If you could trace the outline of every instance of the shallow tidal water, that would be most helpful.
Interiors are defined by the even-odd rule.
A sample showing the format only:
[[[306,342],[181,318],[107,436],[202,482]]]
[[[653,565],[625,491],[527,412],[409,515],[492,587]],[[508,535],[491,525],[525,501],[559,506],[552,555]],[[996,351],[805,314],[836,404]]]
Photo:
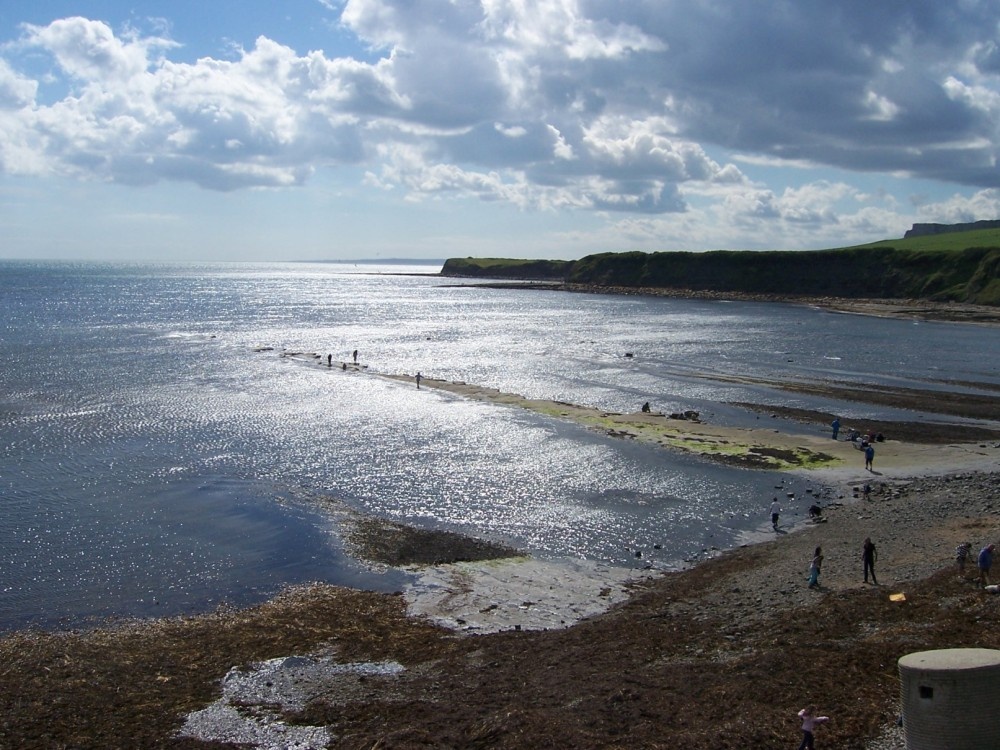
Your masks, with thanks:
[[[367,568],[344,553],[338,523],[345,510],[507,542],[546,559],[579,558],[626,566],[674,567],[713,548],[725,548],[765,521],[771,495],[794,492],[784,511],[791,519],[810,503],[805,480],[727,467],[612,438],[546,417],[381,378],[380,374],[416,374],[619,411],[635,411],[645,400],[663,412],[697,409],[707,419],[750,425],[756,417],[726,402],[772,403],[894,418],[916,415],[799,397],[728,381],[729,376],[820,379],[933,388],[948,380],[996,385],[1000,380],[1000,344],[993,330],[976,326],[872,319],[789,305],[713,302],[474,288],[430,275],[438,268],[322,264],[79,264],[0,261],[0,506],[0,628],[69,626],[110,617],[168,615],[260,601],[287,584],[317,580],[380,590],[398,590],[406,576]],[[331,354],[335,367],[281,356],[281,351]],[[363,371],[341,370],[356,348]]]

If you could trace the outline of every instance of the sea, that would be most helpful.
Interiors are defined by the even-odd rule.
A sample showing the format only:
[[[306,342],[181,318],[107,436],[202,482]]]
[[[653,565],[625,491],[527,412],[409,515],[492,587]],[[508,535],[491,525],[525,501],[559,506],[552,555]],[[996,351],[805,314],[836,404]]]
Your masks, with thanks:
[[[368,516],[500,542],[547,560],[579,560],[671,570],[731,545],[768,523],[769,500],[780,491],[788,519],[802,518],[817,488],[808,478],[732,467],[601,434],[566,421],[384,377],[415,374],[619,412],[637,411],[644,402],[661,412],[696,410],[705,421],[760,427],[762,415],[734,405],[743,402],[827,410],[851,418],[931,419],[940,417],[782,392],[773,382],[799,380],[990,392],[1000,383],[1000,337],[992,327],[839,314],[803,305],[567,293],[549,290],[489,288],[439,276],[440,263],[187,263],[6,261],[0,265],[0,631],[73,628],[133,617],[176,616],[262,602],[289,585],[318,581],[377,591],[396,591],[408,585],[409,573],[359,562],[344,545],[344,518]]]

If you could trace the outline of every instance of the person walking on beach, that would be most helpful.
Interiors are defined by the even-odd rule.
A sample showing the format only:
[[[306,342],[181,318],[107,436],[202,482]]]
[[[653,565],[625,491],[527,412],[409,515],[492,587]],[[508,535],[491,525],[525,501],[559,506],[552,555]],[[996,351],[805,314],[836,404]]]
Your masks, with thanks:
[[[865,461],[865,469],[871,471],[872,469],[873,460],[875,453],[873,446],[869,443],[864,449]]]
[[[867,583],[869,574],[871,574],[872,584],[878,586],[874,568],[874,564],[877,559],[877,552],[875,544],[871,541],[870,536],[864,540],[862,555],[864,575],[864,582]]]
[[[353,360],[354,364],[358,364],[358,351],[356,348],[353,352]]]
[[[781,511],[780,504],[776,496],[774,497],[770,507],[770,511],[772,524],[772,528],[776,531],[778,530],[778,522]]]
[[[415,381],[416,379],[416,385],[417,389],[420,389],[420,384],[422,377],[421,373],[418,371],[416,374]]]
[[[332,354],[328,354],[327,356],[328,368],[332,368]]]
[[[815,706],[808,706],[797,713],[802,722],[802,728],[803,738],[798,750],[815,750],[813,731],[819,725],[829,721],[829,717],[816,715],[816,710]]]
[[[979,578],[981,585],[986,586],[990,584],[990,570],[992,566],[995,545],[991,543],[982,548],[978,557]]]
[[[809,588],[819,588],[818,580],[821,570],[823,559],[822,550],[820,546],[816,546],[810,566],[810,574],[808,584]]]
[[[831,424],[832,430],[832,438],[837,441],[840,427],[840,423],[839,418],[835,418]]]

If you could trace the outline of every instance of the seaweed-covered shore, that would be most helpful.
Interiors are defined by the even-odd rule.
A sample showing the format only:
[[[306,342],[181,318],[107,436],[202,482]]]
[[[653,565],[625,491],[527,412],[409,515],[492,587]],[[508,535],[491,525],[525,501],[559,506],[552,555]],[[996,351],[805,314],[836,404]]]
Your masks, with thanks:
[[[901,749],[896,661],[911,651],[964,646],[1000,648],[1000,599],[976,584],[973,566],[960,575],[952,559],[958,542],[1000,542],[997,434],[938,424],[933,431],[885,423],[898,448],[891,471],[865,473],[855,464],[823,475],[840,497],[824,510],[825,522],[731,551],[686,570],[634,581],[628,599],[569,627],[531,630],[515,626],[493,633],[457,633],[409,611],[407,597],[312,585],[288,590],[262,606],[189,617],[117,623],[87,631],[14,633],[0,639],[0,748],[223,747],[440,748],[787,748],[798,739],[795,711],[811,702],[833,718],[818,735],[824,746],[876,750]],[[438,566],[460,560],[501,570],[515,550],[442,532],[428,532],[372,519],[354,519],[344,535],[358,556],[380,564]],[[824,435],[827,415],[808,412],[772,413],[767,432],[801,443],[803,425]],[[878,586],[861,581],[861,543],[868,536],[876,542]],[[807,568],[815,546],[823,546],[825,561],[819,591],[806,588]],[[855,493],[862,477],[873,487],[868,501]],[[531,607],[531,602],[497,601],[484,607]],[[608,588],[593,584],[592,600],[610,599]],[[256,693],[234,689],[256,679]],[[938,414],[957,407],[939,404]]]
[[[842,748],[899,748],[897,658],[918,650],[963,646],[1000,648],[1000,632],[995,627],[1000,600],[976,585],[971,568],[959,576],[953,562],[953,547],[963,539],[978,545],[1000,538],[1000,504],[995,493],[997,475],[976,473],[876,486],[872,499],[827,509],[828,522],[728,553],[690,569],[638,585],[627,603],[569,628],[460,637],[407,614],[403,597],[316,586],[294,589],[259,607],[195,617],[131,623],[85,632],[15,634],[0,640],[0,747],[224,747],[179,734],[188,716],[217,702],[230,669],[293,656],[328,659],[335,664],[394,663],[402,669],[385,674],[330,672],[326,680],[312,675],[306,696],[295,709],[244,705],[233,709],[255,716],[269,710],[288,727],[323,727],[330,748],[484,747],[783,748],[796,741],[795,711],[810,701],[834,718],[822,728],[824,745]],[[860,547],[867,535],[879,546],[878,587],[861,582]],[[805,576],[813,546],[822,544],[826,558],[819,591],[806,588]],[[905,601],[891,601],[891,593],[905,593]]]

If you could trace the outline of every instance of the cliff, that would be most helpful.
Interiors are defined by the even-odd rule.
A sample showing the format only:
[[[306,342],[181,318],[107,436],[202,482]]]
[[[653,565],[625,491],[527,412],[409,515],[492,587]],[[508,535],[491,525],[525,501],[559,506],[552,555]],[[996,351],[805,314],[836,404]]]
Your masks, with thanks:
[[[1000,229],[1000,220],[982,220],[974,222],[957,224],[919,223],[914,224],[911,229],[904,234],[904,239],[924,236],[958,232],[974,231],[984,229]]]
[[[529,260],[467,257],[447,259],[441,271],[442,276],[518,280],[565,281],[575,262],[558,260]]]
[[[820,296],[854,298],[912,299],[1000,306],[1000,242],[959,248],[951,237],[947,247],[931,246],[927,249],[914,246],[914,239],[832,250],[804,251],[621,252],[590,255],[576,261],[556,261],[481,259],[451,259],[445,262],[441,275],[496,279],[522,279],[558,281],[573,284],[629,288],[653,288],[756,295]],[[975,232],[968,237],[982,238],[983,232]]]

